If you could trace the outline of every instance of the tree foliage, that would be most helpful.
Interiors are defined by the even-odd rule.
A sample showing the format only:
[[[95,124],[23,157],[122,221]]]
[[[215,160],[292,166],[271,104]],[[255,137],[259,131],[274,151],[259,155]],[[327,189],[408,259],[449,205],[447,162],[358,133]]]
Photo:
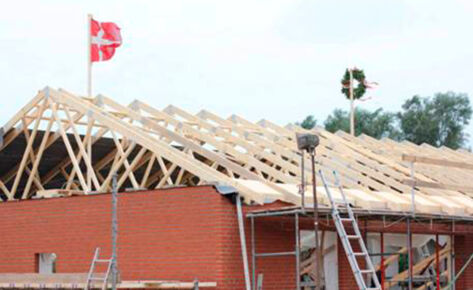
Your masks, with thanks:
[[[388,138],[398,139],[400,134],[395,125],[396,119],[396,114],[385,112],[380,108],[372,112],[362,109],[355,109],[355,135],[365,134],[377,138],[390,137]],[[324,123],[325,129],[331,132],[335,132],[341,130],[346,132],[350,132],[350,127],[349,112],[343,110],[335,109],[331,115],[330,114]]]
[[[453,92],[435,94],[433,98],[415,96],[405,102],[402,107],[402,111],[397,114],[400,121],[400,127],[403,133],[403,138],[417,144],[427,143],[436,146],[446,146],[455,149],[459,148],[465,145],[467,135],[464,131],[466,125],[468,125],[472,115],[472,111],[467,94],[457,94]]]
[[[315,127],[317,123],[317,121],[313,115],[309,115],[300,123],[295,123],[305,129],[309,130]]]
[[[374,111],[370,111],[356,108],[355,113],[355,135],[365,134],[377,138],[387,137],[397,140],[407,140],[417,144],[427,143],[437,147],[441,146],[445,146],[453,149],[457,149],[466,145],[468,135],[465,132],[465,128],[469,123],[473,112],[467,95],[462,93],[447,92],[445,93],[438,93],[431,97],[426,97],[414,96],[403,103],[402,110],[396,113],[385,112],[380,108]],[[350,127],[349,112],[340,109],[336,109],[327,118],[324,123],[325,129],[331,132],[335,132],[339,130],[349,132]],[[309,129],[315,127],[315,120],[313,116],[308,116],[300,125],[305,128]]]

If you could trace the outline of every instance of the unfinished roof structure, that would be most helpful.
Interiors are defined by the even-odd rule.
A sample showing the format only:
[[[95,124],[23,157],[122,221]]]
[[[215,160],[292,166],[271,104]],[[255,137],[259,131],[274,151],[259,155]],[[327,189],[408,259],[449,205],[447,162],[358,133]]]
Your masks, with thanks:
[[[137,100],[125,106],[103,95],[92,98],[80,97],[64,90],[45,87],[3,127],[0,149],[0,191],[3,200],[26,199],[33,197],[46,197],[61,190],[70,193],[87,194],[110,191],[113,173],[118,175],[118,186],[121,190],[207,184],[212,183],[235,187],[247,203],[262,203],[280,200],[296,205],[300,205],[301,155],[295,143],[295,132],[310,132],[294,125],[283,127],[266,120],[253,123],[237,115],[223,118],[204,110],[194,115],[172,105],[160,110]],[[396,142],[388,139],[378,140],[365,136],[354,137],[342,132],[333,134],[320,128],[311,131],[319,135],[321,144],[317,148],[316,169],[323,171],[331,183],[332,170],[337,171],[346,189],[347,196],[356,207],[371,210],[406,212],[411,210],[411,193],[415,191],[415,208],[416,212],[466,216],[473,215],[473,189],[464,186],[473,176],[473,172],[459,169],[443,169],[442,163],[412,164],[421,157],[443,159],[447,162],[473,162],[473,154],[465,151],[431,147],[425,144],[420,146],[407,142]],[[329,205],[323,187],[317,187],[321,204]],[[310,194],[306,194],[306,204],[312,204]],[[308,166],[305,174],[311,174]]]

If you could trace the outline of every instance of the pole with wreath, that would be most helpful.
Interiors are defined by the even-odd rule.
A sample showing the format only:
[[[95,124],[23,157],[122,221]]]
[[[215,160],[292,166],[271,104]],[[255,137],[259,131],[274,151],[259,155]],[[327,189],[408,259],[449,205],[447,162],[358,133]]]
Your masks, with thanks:
[[[367,89],[375,88],[378,84],[373,82],[371,83],[366,81],[365,75],[363,70],[362,70],[355,67],[346,69],[345,73],[341,81],[342,87],[341,91],[350,101],[350,134],[354,136],[355,134],[355,100],[360,100],[365,93]],[[358,82],[355,88],[354,81]]]

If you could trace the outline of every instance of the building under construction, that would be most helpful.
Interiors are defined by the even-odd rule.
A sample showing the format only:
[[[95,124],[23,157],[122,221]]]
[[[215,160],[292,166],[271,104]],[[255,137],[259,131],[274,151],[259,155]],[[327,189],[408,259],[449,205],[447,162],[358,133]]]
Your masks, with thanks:
[[[294,125],[283,127],[266,120],[253,123],[237,115],[223,118],[206,110],[193,115],[172,105],[161,110],[136,100],[125,106],[104,95],[88,98],[47,87],[41,91],[5,124],[0,133],[0,194],[3,201],[0,205],[0,245],[0,288],[95,288],[110,287],[110,275],[117,279],[117,288],[142,289],[473,289],[473,268],[470,264],[473,250],[473,187],[469,185],[473,177],[473,154],[469,152],[389,140],[377,140],[365,135],[357,137],[341,132],[334,134],[319,128],[309,131]],[[317,135],[319,143],[312,146],[308,155],[298,144],[296,133]],[[109,273],[112,263],[117,266],[118,276]]]

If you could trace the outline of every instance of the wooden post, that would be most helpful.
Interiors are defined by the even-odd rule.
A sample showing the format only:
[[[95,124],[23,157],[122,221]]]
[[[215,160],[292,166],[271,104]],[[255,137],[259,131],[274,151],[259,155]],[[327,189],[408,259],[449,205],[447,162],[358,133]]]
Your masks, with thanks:
[[[353,83],[353,71],[350,67],[349,71],[350,79],[349,89],[350,101],[350,133],[353,137],[355,134],[355,129],[354,122],[355,124],[354,107],[354,102]]]

